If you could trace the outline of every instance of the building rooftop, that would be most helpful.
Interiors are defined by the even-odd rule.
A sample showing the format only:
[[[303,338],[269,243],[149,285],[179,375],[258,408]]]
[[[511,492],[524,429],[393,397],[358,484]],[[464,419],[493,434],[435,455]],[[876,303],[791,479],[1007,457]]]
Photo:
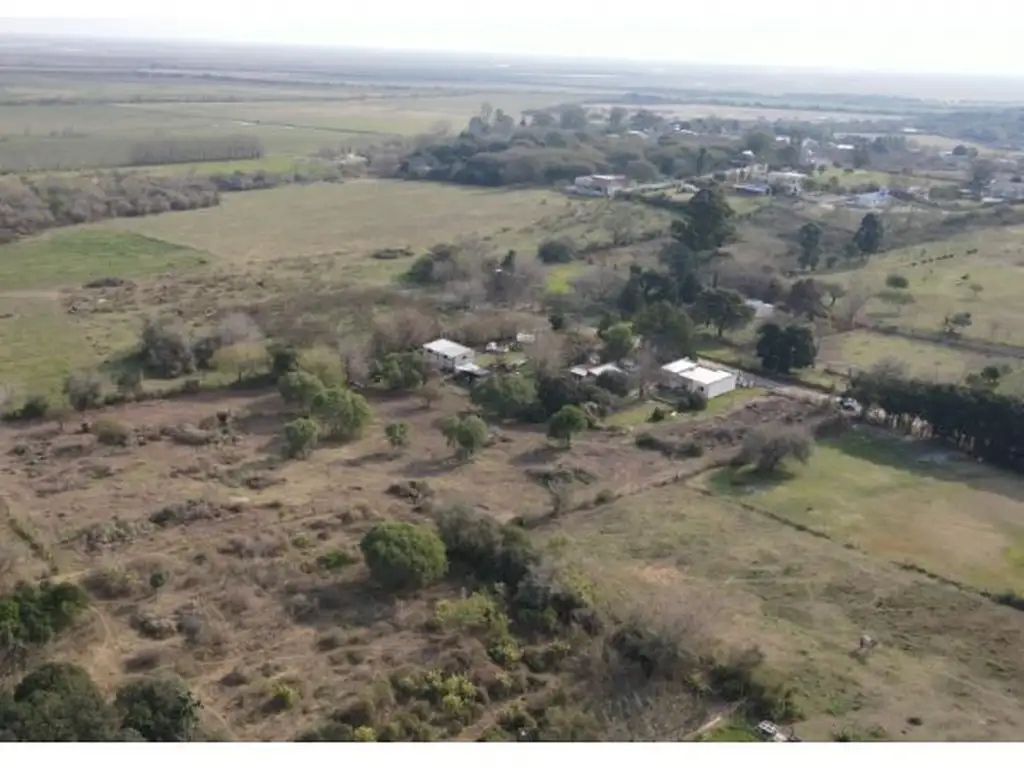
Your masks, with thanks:
[[[428,351],[445,357],[452,358],[467,354],[472,354],[473,350],[455,342],[441,338],[423,345],[423,348]]]
[[[682,377],[699,384],[706,385],[713,384],[733,376],[734,374],[726,371],[714,370],[698,365],[681,373]]]
[[[688,358],[683,358],[671,362],[662,366],[662,370],[672,374],[679,374],[692,369],[698,366],[696,362]]]

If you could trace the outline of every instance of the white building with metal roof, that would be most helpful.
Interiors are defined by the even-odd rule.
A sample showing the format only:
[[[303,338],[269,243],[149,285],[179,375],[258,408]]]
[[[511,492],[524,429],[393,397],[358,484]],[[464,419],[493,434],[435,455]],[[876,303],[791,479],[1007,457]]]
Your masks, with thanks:
[[[472,349],[450,340],[441,338],[423,345],[423,350],[427,360],[441,369],[447,371],[453,371],[458,367],[474,361],[476,353]]]

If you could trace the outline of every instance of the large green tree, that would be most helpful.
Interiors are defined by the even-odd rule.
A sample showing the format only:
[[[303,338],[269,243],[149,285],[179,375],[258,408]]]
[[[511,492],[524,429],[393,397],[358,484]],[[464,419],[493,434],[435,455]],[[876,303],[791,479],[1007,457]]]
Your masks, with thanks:
[[[695,353],[695,340],[692,320],[684,310],[663,301],[646,306],[634,319],[634,330],[648,342],[659,360],[667,361],[685,357],[692,357]]]
[[[118,726],[117,713],[107,704],[98,688],[84,669],[68,663],[47,663],[37,668],[24,677],[16,687],[12,696],[6,699],[0,696],[0,740],[42,742],[109,741],[114,739]]]
[[[699,321],[716,328],[719,337],[727,331],[738,330],[746,326],[753,320],[755,313],[753,308],[746,304],[741,294],[733,290],[715,288],[705,290],[698,296],[693,308],[695,318]]]
[[[884,227],[881,217],[874,213],[868,213],[862,219],[859,227],[853,237],[853,244],[859,253],[864,256],[878,253],[881,249],[884,237]]]
[[[802,268],[811,271],[815,270],[820,260],[822,231],[820,226],[814,222],[808,222],[801,227],[798,233],[798,240],[801,251],[798,262]]]
[[[818,352],[812,332],[808,327],[792,325],[784,329],[776,323],[767,323],[758,328],[758,339],[756,347],[756,353],[766,371],[785,374],[796,369],[812,366]]]
[[[148,742],[185,742],[194,740],[198,728],[201,703],[181,681],[164,678],[138,680],[127,683],[118,690],[114,703],[122,718],[122,727],[136,731]]]
[[[735,214],[729,203],[723,190],[718,185],[700,190],[685,204],[683,219],[672,222],[672,237],[696,253],[718,250],[735,236],[735,228],[733,221]]]

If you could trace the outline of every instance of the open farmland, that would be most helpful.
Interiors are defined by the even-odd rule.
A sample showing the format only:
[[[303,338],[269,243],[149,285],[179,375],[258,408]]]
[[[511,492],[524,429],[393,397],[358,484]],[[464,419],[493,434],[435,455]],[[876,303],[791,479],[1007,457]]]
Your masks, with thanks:
[[[897,327],[932,333],[941,331],[945,316],[959,312],[970,312],[971,324],[962,330],[964,337],[1008,343],[1020,338],[1020,329],[1024,327],[1024,305],[1019,300],[1024,288],[1024,228],[1015,227],[989,228],[952,237],[944,241],[890,251],[873,258],[864,269],[838,274],[834,278],[860,290],[867,290],[875,295],[865,309],[868,318]],[[894,273],[904,275],[910,283],[906,291],[910,298],[906,303],[894,304],[877,295],[884,290],[887,276]],[[952,253],[952,258],[940,258]]]
[[[549,546],[590,576],[607,601],[627,607],[669,637],[685,637],[690,644],[719,643],[738,649],[756,643],[777,673],[794,683],[805,721],[796,727],[801,738],[819,740],[920,739],[1013,739],[1021,727],[1024,674],[1016,649],[1024,632],[1023,614],[889,566],[876,558],[794,530],[728,499],[667,486],[571,516],[546,529]],[[867,658],[857,659],[858,638],[866,632],[880,644]]]
[[[806,467],[789,479],[763,485],[742,483],[731,469],[722,469],[703,479],[699,485],[783,516],[787,520],[826,533],[840,543],[849,543],[864,551],[898,563],[912,563],[951,579],[994,592],[1024,589],[1024,563],[1021,559],[1021,544],[1024,540],[1024,521],[1020,518],[1024,492],[1018,479],[940,447],[921,444],[868,427],[858,427],[840,438],[822,442]]]

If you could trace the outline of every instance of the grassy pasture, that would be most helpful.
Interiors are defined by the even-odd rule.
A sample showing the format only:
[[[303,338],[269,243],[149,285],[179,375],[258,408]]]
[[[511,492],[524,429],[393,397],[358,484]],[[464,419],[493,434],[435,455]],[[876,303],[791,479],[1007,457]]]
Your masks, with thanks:
[[[820,341],[818,362],[831,368],[843,371],[868,369],[883,361],[892,360],[904,365],[908,375],[929,380],[961,382],[968,373],[976,373],[987,365],[1008,366],[1011,372],[1005,378],[1008,385],[1013,386],[1022,367],[1018,359],[975,353],[938,344],[930,344],[863,330],[859,330],[826,337]]]
[[[803,739],[832,739],[841,729],[858,733],[882,733],[900,740],[1011,738],[1019,726],[1024,675],[1016,650],[1005,643],[1024,634],[1024,620],[1019,613],[936,584],[839,545],[803,534],[729,500],[670,486],[627,497],[615,503],[564,517],[548,530],[550,547],[590,576],[603,599],[695,643],[716,641],[725,647],[744,648],[757,643],[773,669],[796,688],[805,719],[796,729]],[[865,631],[882,644],[865,662],[858,662],[850,653]],[[921,726],[908,726],[908,718],[920,718]],[[974,711],[979,716],[964,718],[963,711]]]
[[[807,466],[796,468],[793,476],[777,483],[733,485],[733,469],[718,470],[700,481],[702,487],[733,496],[854,545],[870,553],[897,562],[910,562],[951,578],[994,591],[1024,589],[1024,564],[1018,555],[1024,536],[1024,486],[1018,478],[976,463],[944,449],[913,442],[870,428],[857,428],[840,438],[820,443]]]
[[[1024,226],[986,229],[955,236],[942,242],[894,250],[875,257],[864,268],[827,278],[870,291],[875,296],[864,309],[869,318],[899,327],[931,332],[939,330],[946,315],[957,312],[971,312],[973,323],[963,331],[964,336],[1009,343],[1020,340],[1019,329],[1024,327],[1024,304],[1019,300],[1024,291]],[[886,277],[892,273],[903,274],[909,281],[908,291],[914,301],[901,307],[885,303],[876,295],[884,290]],[[924,264],[921,260],[953,253],[955,258]],[[975,284],[982,288],[977,294],[969,287]],[[976,249],[976,253],[968,255],[967,251]]]
[[[76,228],[55,230],[0,247],[0,298],[7,291],[48,288],[77,285],[88,280],[106,276],[116,276],[124,278],[141,277],[169,271],[182,272],[206,263],[206,256],[190,248],[129,232],[111,232],[98,229]]]

